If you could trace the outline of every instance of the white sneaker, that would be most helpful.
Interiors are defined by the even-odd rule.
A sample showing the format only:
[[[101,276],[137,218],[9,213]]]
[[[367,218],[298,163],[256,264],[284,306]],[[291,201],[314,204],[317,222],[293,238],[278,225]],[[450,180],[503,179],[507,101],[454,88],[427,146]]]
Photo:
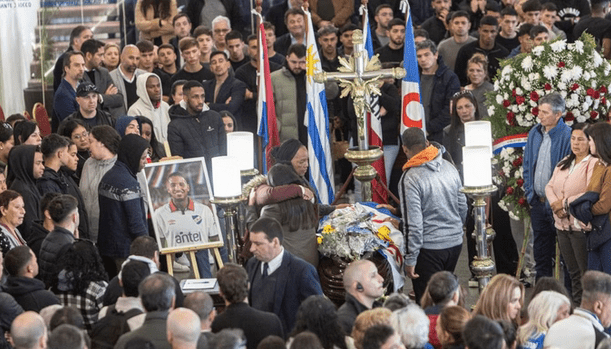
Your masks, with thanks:
[[[174,261],[173,266],[174,273],[175,272],[183,273],[185,272],[189,272],[190,270],[190,268],[188,266],[181,264],[177,261]]]
[[[190,262],[186,255],[186,254],[183,253],[181,256],[181,257],[175,259],[175,262],[181,264],[181,265],[189,267],[190,266]]]

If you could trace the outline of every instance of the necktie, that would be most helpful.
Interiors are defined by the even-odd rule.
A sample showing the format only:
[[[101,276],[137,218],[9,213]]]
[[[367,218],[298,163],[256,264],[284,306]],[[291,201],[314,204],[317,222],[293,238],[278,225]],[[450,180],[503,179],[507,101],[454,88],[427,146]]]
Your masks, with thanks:
[[[268,264],[269,263],[265,262],[263,264],[263,272],[262,274],[263,278],[267,277],[268,275]]]

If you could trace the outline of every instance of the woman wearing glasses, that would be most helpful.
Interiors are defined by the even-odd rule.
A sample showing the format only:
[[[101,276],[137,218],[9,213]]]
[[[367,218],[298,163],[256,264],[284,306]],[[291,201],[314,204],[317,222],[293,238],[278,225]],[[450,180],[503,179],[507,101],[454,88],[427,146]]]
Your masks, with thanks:
[[[85,162],[89,157],[89,133],[86,124],[80,120],[76,119],[68,119],[61,123],[58,132],[61,135],[70,138],[77,148],[78,164],[76,174],[77,178],[81,177],[82,172]]]

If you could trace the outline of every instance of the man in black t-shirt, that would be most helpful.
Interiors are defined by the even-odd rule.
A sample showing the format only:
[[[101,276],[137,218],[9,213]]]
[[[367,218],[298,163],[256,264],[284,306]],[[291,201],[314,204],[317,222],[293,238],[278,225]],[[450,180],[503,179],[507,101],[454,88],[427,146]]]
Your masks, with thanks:
[[[584,16],[579,22],[575,24],[573,31],[573,35],[575,39],[579,38],[584,31],[586,31],[594,36],[598,47],[602,46],[603,39],[611,39],[611,20],[605,19],[605,15],[609,12],[609,0],[592,0],[592,11],[591,15]]]
[[[197,40],[191,37],[181,39],[179,43],[180,51],[186,64],[170,79],[172,84],[178,80],[188,80],[186,81],[194,80],[201,83],[206,80],[213,79],[214,75],[211,71],[203,66],[200,61],[200,56],[201,54]]]
[[[379,54],[379,58],[382,63],[390,62],[395,63],[400,63],[403,59],[403,49],[405,37],[405,22],[399,18],[395,18],[389,22],[387,33],[390,39],[388,45],[383,46],[375,51],[376,54]]]

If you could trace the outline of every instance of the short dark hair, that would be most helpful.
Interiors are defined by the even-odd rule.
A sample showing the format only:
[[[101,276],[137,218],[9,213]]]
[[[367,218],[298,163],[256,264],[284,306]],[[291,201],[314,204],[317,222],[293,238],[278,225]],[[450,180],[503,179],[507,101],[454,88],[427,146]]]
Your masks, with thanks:
[[[84,54],[80,51],[68,51],[70,52],[66,52],[64,57],[63,62],[62,75],[65,75],[65,69],[70,66],[71,58],[74,56],[79,55],[83,57],[83,61],[85,59]]]
[[[228,33],[227,33],[225,37],[225,41],[236,39],[239,39],[240,41],[244,41],[243,36],[240,32],[236,30],[233,30]]]
[[[41,146],[41,150],[44,158],[48,158],[54,156],[59,149],[70,146],[67,138],[56,133],[52,133],[42,139]]]
[[[278,238],[279,242],[282,243],[283,239],[282,225],[276,220],[277,219],[264,217],[260,218],[251,226],[250,231],[254,233],[265,233],[267,240],[271,242],[274,238]]]
[[[288,20],[288,16],[291,15],[302,15],[305,19],[305,15],[304,11],[298,8],[289,8],[285,13],[284,18],[285,24]]]
[[[202,291],[197,291],[187,295],[183,302],[183,307],[193,310],[199,317],[201,321],[206,321],[214,309],[214,303],[210,295]]]
[[[199,46],[198,43],[196,39],[192,37],[185,37],[181,39],[180,40],[178,46],[179,46],[179,50],[182,52],[189,49],[193,47],[197,47],[199,50]]]
[[[258,36],[255,34],[251,34],[247,37],[246,42],[247,46],[252,40],[258,40]]]
[[[541,11],[542,7],[540,1],[538,0],[529,0],[522,4],[522,8],[523,12],[528,12]]]
[[[196,38],[202,35],[206,35],[212,37],[213,35],[212,31],[208,28],[202,25],[199,26],[194,29],[193,33],[193,37]]]
[[[498,323],[503,331],[503,336],[506,346],[506,348],[512,348],[517,339],[517,329],[512,322],[505,320],[497,320]]]
[[[306,49],[305,45],[301,44],[292,44],[288,49],[287,53],[287,57],[292,54],[294,54],[299,58],[305,57],[306,53]]]
[[[61,193],[53,192],[48,192],[41,198],[40,205],[40,210],[41,216],[44,220],[45,216],[44,213],[47,209],[48,211],[49,206],[53,199],[62,195]]]
[[[286,349],[286,345],[284,339],[278,336],[274,335],[269,335],[262,340],[257,347],[257,349]]]
[[[171,87],[170,94],[173,95],[176,93],[176,90],[178,86],[184,86],[187,82],[187,80],[176,80],[172,85]],[[176,102],[175,100],[174,102]]]
[[[467,19],[470,23],[471,21],[470,15],[467,12],[463,10],[458,10],[460,11],[456,11],[452,12],[450,21],[452,21],[457,18],[462,17],[468,18]]]
[[[387,8],[392,10],[392,7],[388,4],[381,4],[376,7],[374,12],[375,16],[377,16],[381,10]]]
[[[49,326],[49,330],[52,331],[56,328],[64,324],[72,325],[80,329],[85,329],[84,319],[80,311],[74,307],[70,306],[64,306],[56,311],[51,318]]]
[[[172,21],[172,25],[175,26],[177,20],[184,17],[184,19],[185,17],[190,25],[191,23],[191,21],[189,17],[186,13],[182,12],[180,12],[174,16]]]
[[[487,1],[487,3],[485,7],[485,12],[486,14],[489,12],[499,12],[500,14],[501,9],[500,4],[494,1]]]
[[[243,302],[248,295],[248,275],[245,269],[237,264],[227,263],[217,272],[217,280],[224,299],[233,304],[237,304]]]
[[[145,257],[153,260],[156,251],[157,253],[159,250],[158,244],[154,238],[149,236],[139,236],[131,243],[130,248],[130,255]]]
[[[95,39],[89,39],[82,43],[80,51],[84,54],[85,54],[89,53],[93,55],[97,53],[99,49],[104,47],[105,45],[103,42]]]
[[[547,2],[543,4],[541,10],[543,11],[556,12],[558,11],[558,7],[552,2]],[[608,0],[607,0],[603,2],[608,2]]]
[[[4,267],[9,274],[11,276],[15,277],[22,276],[24,272],[24,269],[31,260],[32,258],[31,249],[25,245],[21,245],[23,246],[18,246],[8,251],[4,258]]]
[[[199,81],[193,80],[189,80],[191,81],[187,81],[183,86],[183,94],[187,94],[192,88],[198,87],[203,88],[203,86]]]
[[[219,51],[221,50],[217,51],[213,51],[210,55],[210,59],[211,61],[213,57],[219,55],[221,55],[226,59],[224,60],[228,60],[228,58],[227,54],[223,51]]]
[[[4,207],[7,208],[11,201],[15,200],[16,199],[21,196],[21,194],[13,190],[8,189],[0,193],[0,207]],[[0,217],[2,217],[2,214],[0,210]]]
[[[70,36],[70,45],[72,46],[74,43],[75,39],[81,35],[83,31],[90,29],[90,28],[87,27],[82,25],[78,25],[80,26],[77,26],[71,31]]]
[[[432,276],[427,284],[425,294],[423,295],[422,302],[426,300],[427,306],[438,305],[445,305],[450,301],[455,293],[460,287],[457,277],[448,271],[441,271],[432,275]]]
[[[375,325],[367,329],[364,334],[361,346],[362,346],[362,349],[380,349],[383,344],[392,336],[395,334],[395,330],[389,325]]]
[[[168,49],[172,50],[173,53],[174,51],[174,46],[170,45],[172,44],[166,43],[161,45],[158,48],[158,52],[162,49]]]
[[[128,297],[138,297],[139,295],[138,288],[140,283],[151,273],[148,265],[144,262],[134,260],[130,260],[124,265],[121,270],[121,281],[124,295]]]
[[[500,11],[501,18],[505,16],[513,16],[517,17],[518,15],[518,14],[513,7],[507,7]]]
[[[391,30],[393,26],[401,26],[406,27],[405,21],[404,21],[400,18],[392,18],[394,19],[390,20],[387,26],[388,30]]]
[[[532,27],[529,33],[531,38],[532,39],[533,39],[542,33],[549,33],[548,29],[544,26],[540,25],[536,25]]]
[[[360,28],[354,24],[350,22],[340,28],[339,33],[340,36],[344,34],[345,32],[349,31],[353,31]]]
[[[50,333],[48,338],[47,345],[49,349],[81,349],[85,347],[86,343],[83,332],[75,326],[67,324],[63,324],[55,329]]]
[[[92,128],[90,133],[95,139],[103,144],[111,153],[116,154],[118,153],[121,137],[116,130],[112,127],[108,125],[99,125]]]
[[[175,296],[175,285],[171,276],[161,273],[155,273],[146,277],[140,284],[138,288],[141,302],[146,312],[161,311],[167,311],[172,307]]]
[[[61,223],[65,221],[71,213],[75,211],[78,207],[78,203],[77,199],[70,195],[66,194],[62,194],[54,199],[49,203],[48,210],[51,217],[54,223]]]
[[[265,30],[271,30],[275,32],[275,26],[270,22],[267,21],[263,22],[264,31]]]
[[[495,17],[491,16],[484,16],[480,21],[480,27],[484,25],[488,25],[496,27],[500,26],[499,25],[498,21]]]
[[[407,149],[411,149],[414,147],[418,147],[424,149],[426,146],[426,137],[422,129],[415,127],[411,127],[406,129],[403,133],[401,137],[402,143]]]
[[[430,37],[429,34],[427,30],[423,29],[419,28],[421,29],[415,29],[414,32],[414,38],[417,37],[423,37],[427,39],[427,40],[431,38]]]
[[[500,324],[481,315],[477,315],[467,322],[464,327],[462,332],[465,344],[471,349],[499,349],[503,348],[504,334]]]
[[[523,23],[519,28],[517,32],[517,37],[521,37],[525,35],[529,35],[530,38],[530,30],[535,26],[529,23]]]
[[[416,51],[425,49],[429,49],[433,55],[437,53],[437,47],[433,41],[429,39],[427,39],[425,40],[420,42],[416,44]]]
[[[154,51],[154,47],[153,43],[147,40],[142,40],[136,43],[136,47],[138,48],[141,53],[146,53]]]

